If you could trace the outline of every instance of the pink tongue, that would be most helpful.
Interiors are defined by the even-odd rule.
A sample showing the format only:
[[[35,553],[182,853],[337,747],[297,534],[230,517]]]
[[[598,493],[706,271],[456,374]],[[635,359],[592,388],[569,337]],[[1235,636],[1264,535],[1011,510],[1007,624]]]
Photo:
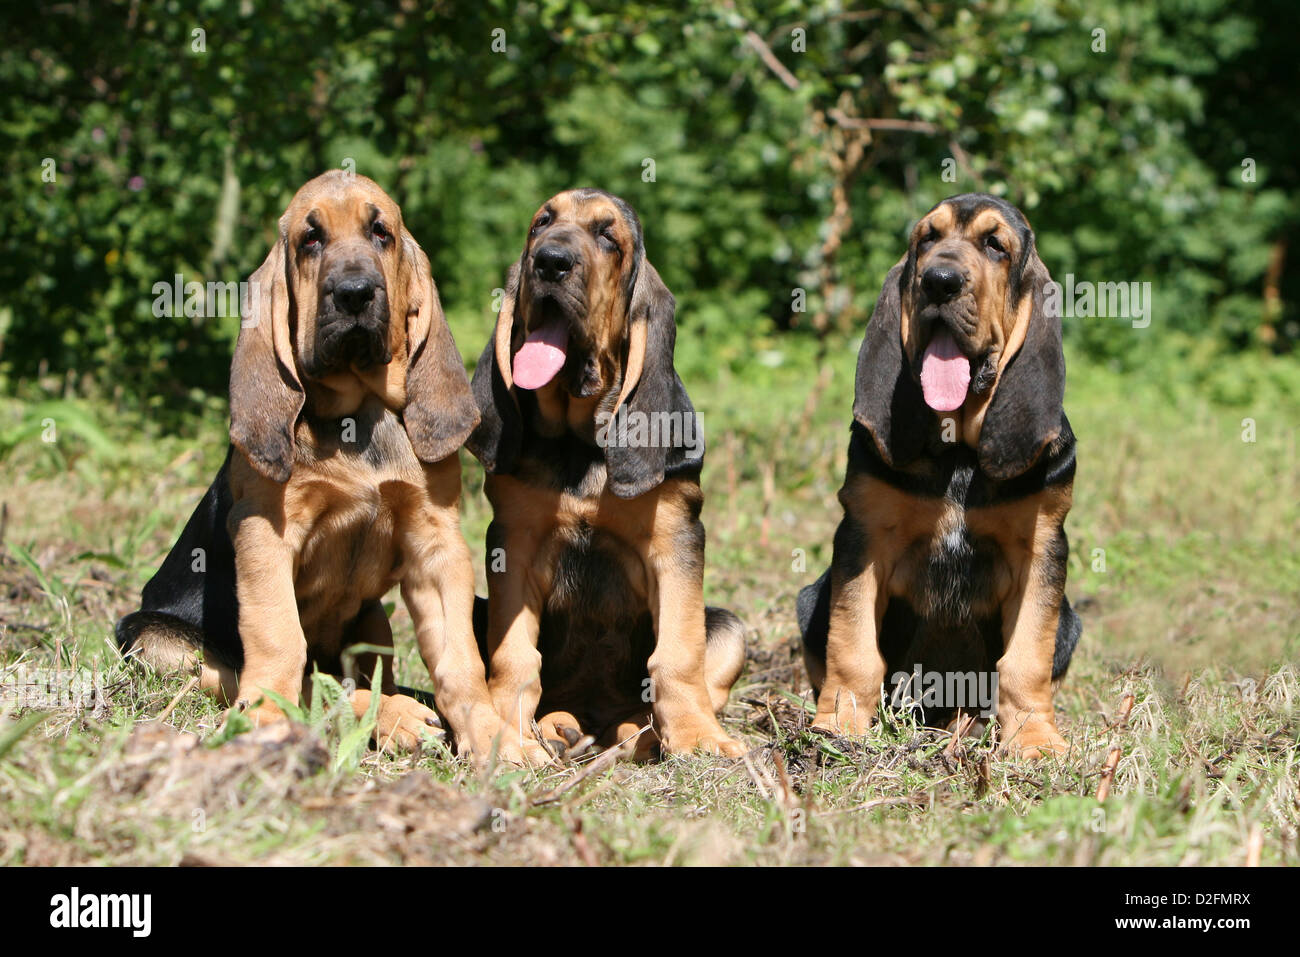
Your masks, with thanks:
[[[568,325],[563,319],[553,319],[532,332],[515,355],[512,370],[515,384],[524,389],[533,390],[541,388],[551,381],[565,364],[568,336]]]
[[[921,374],[921,382],[924,398],[928,406],[936,411],[952,411],[960,407],[965,400],[970,379],[970,362],[961,352],[951,334],[943,329],[937,331],[924,353]]]

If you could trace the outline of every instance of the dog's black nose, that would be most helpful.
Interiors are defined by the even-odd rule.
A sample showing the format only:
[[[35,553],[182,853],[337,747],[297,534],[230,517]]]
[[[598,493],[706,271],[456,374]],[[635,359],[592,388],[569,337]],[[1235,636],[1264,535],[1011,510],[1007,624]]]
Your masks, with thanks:
[[[572,269],[575,260],[573,254],[562,246],[554,245],[544,245],[536,251],[533,258],[534,270],[538,277],[544,280],[554,282],[561,280]]]
[[[922,285],[927,297],[932,303],[939,304],[945,303],[956,297],[964,285],[964,279],[960,271],[952,266],[938,265],[928,268],[922,275]]]
[[[358,277],[341,280],[335,284],[333,291],[333,298],[339,309],[346,313],[357,314],[363,311],[374,298],[376,285],[373,280],[363,277]]]

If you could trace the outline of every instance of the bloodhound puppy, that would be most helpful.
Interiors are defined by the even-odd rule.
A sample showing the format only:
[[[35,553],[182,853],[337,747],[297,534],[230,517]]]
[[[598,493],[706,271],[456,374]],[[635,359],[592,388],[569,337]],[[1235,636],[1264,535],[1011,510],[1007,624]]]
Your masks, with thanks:
[[[472,631],[473,573],[469,551],[459,527],[460,468],[456,452],[479,420],[467,375],[441,310],[427,257],[404,226],[400,209],[372,180],[333,171],[303,185],[280,220],[278,241],[254,276],[230,376],[231,444],[226,461],[158,572],[143,590],[142,609],[119,620],[115,633],[122,651],[165,672],[197,669],[204,690],[244,708],[258,724],[283,717],[268,691],[296,704],[313,667],[339,676],[353,646],[361,684],[352,702],[359,716],[369,704],[376,657],[391,655],[392,633],[380,599],[399,583],[442,714],[461,752],[485,756],[501,730]],[[390,661],[384,669],[377,736],[381,743],[410,747],[437,716],[409,695],[397,694]],[[500,751],[506,759],[523,760],[507,740]]]
[[[476,366],[472,386],[483,419],[466,444],[486,468],[485,491],[494,510],[487,536],[488,599],[482,638],[493,702],[513,734],[535,761],[549,758],[531,729],[536,715],[543,740],[563,747],[589,734],[606,746],[621,742],[653,718],[654,732],[641,736],[636,751],[646,757],[654,740],[669,754],[703,750],[734,756],[744,751],[716,719],[744,662],[743,626],[732,613],[703,604],[704,539],[699,478],[705,448],[694,410],[674,366],[675,300],[645,256],[640,221],[625,201],[600,190],[579,188],[553,196],[534,214],[520,261],[511,268],[494,335]]]
[[[996,676],[995,706],[1003,748],[1028,758],[1066,749],[1052,712],[1053,683],[1064,674],[1082,629],[1064,594],[1068,545],[1063,523],[1072,501],[1076,441],[1063,411],[1064,371],[1060,318],[1044,308],[1049,273],[1036,252],[1034,234],[1018,209],[987,194],[964,194],[942,201],[915,225],[908,252],[887,276],[859,354],[847,477],[838,496],[845,512],[835,536],[832,567],[799,595],[798,612],[806,663],[817,697],[815,726],[836,733],[863,734],[877,710],[883,682],[923,674]],[[935,694],[923,703],[927,723],[970,705]]]

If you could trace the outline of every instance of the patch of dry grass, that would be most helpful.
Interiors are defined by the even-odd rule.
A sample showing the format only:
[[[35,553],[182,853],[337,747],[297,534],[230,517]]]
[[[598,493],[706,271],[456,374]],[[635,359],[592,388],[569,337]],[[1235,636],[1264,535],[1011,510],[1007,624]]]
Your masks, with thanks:
[[[746,760],[675,759],[656,764],[596,766],[597,754],[543,772],[470,768],[434,742],[418,754],[339,759],[346,729],[332,719],[236,735],[218,746],[221,711],[181,685],[123,669],[109,639],[112,620],[131,608],[225,454],[222,421],[195,423],[195,435],[158,435],[136,420],[105,427],[111,445],[16,448],[6,462],[0,509],[0,863],[497,863],[501,864],[886,863],[1242,864],[1300,864],[1300,678],[1300,562],[1293,544],[1300,519],[1293,408],[1260,413],[1258,442],[1242,443],[1236,427],[1249,410],[1213,408],[1189,396],[1175,402],[1104,371],[1074,364],[1067,404],[1081,444],[1068,590],[1085,620],[1085,636],[1056,703],[1071,754],[1033,765],[1001,761],[984,739],[959,739],[892,717],[859,742],[811,733],[807,683],[797,651],[793,597],[825,567],[838,514],[834,493],[842,478],[853,351],[845,344],[818,379],[798,357],[752,381],[726,377],[692,390],[710,434],[705,520],[709,531],[707,599],[737,610],[750,628],[749,662],[727,709],[725,724],[753,747]],[[17,667],[76,674],[103,689],[101,708],[23,707],[2,692]],[[477,551],[488,519],[477,465],[466,458],[465,532]],[[427,687],[401,602],[393,612],[402,680]],[[1121,754],[1104,803],[1096,795],[1113,748]],[[24,415],[13,403],[0,407],[0,418]]]

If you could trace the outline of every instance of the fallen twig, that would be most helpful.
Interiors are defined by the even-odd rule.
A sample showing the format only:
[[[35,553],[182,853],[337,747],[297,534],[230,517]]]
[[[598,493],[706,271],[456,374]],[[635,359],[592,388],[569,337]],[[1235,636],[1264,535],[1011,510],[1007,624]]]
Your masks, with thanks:
[[[1119,711],[1115,719],[1106,729],[1108,731],[1115,730],[1124,726],[1127,722],[1130,716],[1135,703],[1135,696],[1131,693],[1124,696],[1121,702]]]
[[[1122,752],[1121,747],[1115,746],[1110,749],[1101,774],[1101,779],[1096,794],[1096,800],[1100,803],[1104,803],[1109,794],[1112,781],[1116,771]]]
[[[535,807],[555,802],[561,796],[592,776],[603,772],[614,765],[619,758],[632,753],[634,742],[652,726],[648,724],[615,746],[606,750],[583,769],[583,771],[550,791],[531,800],[530,805]]]
[[[157,717],[155,721],[160,724],[164,723],[179,704],[183,698],[199,684],[200,680],[200,675],[193,675],[165,708]]]

